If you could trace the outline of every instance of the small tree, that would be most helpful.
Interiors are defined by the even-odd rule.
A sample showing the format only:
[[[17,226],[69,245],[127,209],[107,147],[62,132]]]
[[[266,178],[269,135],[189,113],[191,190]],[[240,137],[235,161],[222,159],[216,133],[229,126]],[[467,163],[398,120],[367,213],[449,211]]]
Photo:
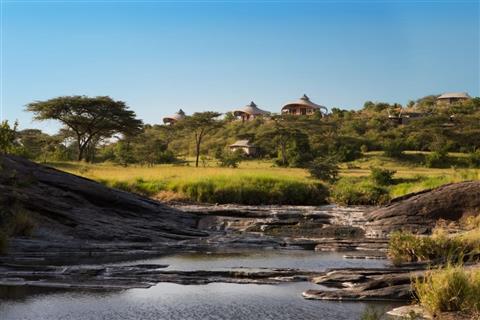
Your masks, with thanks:
[[[384,186],[393,184],[393,177],[396,172],[395,170],[391,170],[374,167],[370,167],[371,172],[370,175],[371,179],[375,182],[375,184]]]
[[[336,182],[338,179],[339,169],[337,159],[333,157],[320,157],[313,160],[308,167],[308,170],[311,176],[317,179],[332,183]]]
[[[7,154],[13,151],[15,145],[16,133],[18,125],[18,122],[13,123],[15,124],[11,128],[7,120],[1,122],[0,127],[0,154]]]
[[[404,154],[405,147],[403,142],[399,139],[391,139],[393,140],[388,140],[383,146],[383,148],[385,156],[395,158],[401,158]]]
[[[222,114],[216,112],[206,111],[208,112],[195,113],[191,116],[188,116],[184,119],[178,122],[177,125],[182,128],[184,132],[193,133],[195,141],[195,158],[196,156],[195,166],[198,167],[201,148],[202,143],[205,136],[215,131],[223,125],[222,122],[215,119]]]
[[[130,164],[135,162],[135,160],[133,152],[130,141],[126,140],[121,140],[116,144],[115,151],[115,156],[116,162],[126,167]]]
[[[242,160],[244,154],[242,150],[237,150],[233,152],[229,151],[220,153],[222,154],[217,154],[216,156],[220,167],[226,167],[237,168]]]

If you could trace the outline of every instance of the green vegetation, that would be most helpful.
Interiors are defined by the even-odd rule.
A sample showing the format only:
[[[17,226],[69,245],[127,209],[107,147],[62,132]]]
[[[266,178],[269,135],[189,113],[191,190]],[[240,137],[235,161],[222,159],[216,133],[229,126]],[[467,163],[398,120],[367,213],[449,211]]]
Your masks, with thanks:
[[[382,186],[377,185],[369,179],[354,177],[340,179],[332,188],[331,195],[333,202],[344,205],[378,205],[386,203],[390,200],[388,189]]]
[[[394,180],[393,177],[396,172],[395,170],[382,169],[380,168],[372,167],[371,170],[370,178],[372,179],[375,184],[383,186],[389,185],[393,184]]]
[[[16,121],[12,128],[9,124],[7,120],[0,122],[0,154],[6,154],[11,152],[14,151],[15,147],[15,143],[16,133],[18,124]]]
[[[223,204],[230,203],[236,203],[252,205],[267,204],[312,205],[325,204],[328,194],[326,187],[318,183],[308,182],[298,182],[292,179],[284,178],[277,178],[266,176],[252,176],[246,175],[239,177],[225,176],[221,176],[197,179],[188,179],[165,181],[145,181],[142,179],[138,179],[128,182],[117,182],[103,181],[109,186],[146,195],[161,197],[164,191],[169,191],[180,195],[181,198],[185,198],[192,201]],[[167,196],[171,196],[171,193],[166,193]]]
[[[325,198],[322,186],[322,197],[299,202],[307,194],[318,196],[314,191],[320,183],[326,183],[330,189],[330,200],[342,204],[382,204],[396,197],[449,183],[479,178],[480,154],[480,98],[475,98],[446,107],[434,105],[435,95],[416,100],[417,112],[427,112],[402,124],[389,116],[399,113],[400,105],[368,101],[357,111],[334,108],[327,117],[319,113],[308,116],[275,115],[256,118],[251,121],[237,121],[231,114],[221,117],[219,113],[209,111],[196,113],[181,119],[172,125],[143,125],[122,101],[115,101],[108,97],[93,97],[75,96],[57,98],[29,104],[27,108],[38,120],[55,119],[64,125],[58,134],[50,136],[38,130],[25,130],[18,132],[4,123],[0,132],[0,141],[9,140],[8,153],[14,153],[42,162],[52,162],[54,166],[129,190],[133,190],[154,196],[165,196],[198,201],[221,202],[231,199],[245,202],[256,187],[261,199],[268,196],[273,198],[265,203],[292,203],[302,204],[321,203]],[[229,151],[228,146],[237,140],[249,140],[255,147],[255,156],[240,155]],[[298,188],[301,195],[295,194],[291,186]],[[73,163],[77,159],[83,159],[85,163]],[[291,197],[286,195],[287,190],[292,193]]]
[[[331,157],[318,157],[311,162],[308,167],[308,171],[312,177],[326,182],[333,183],[338,180],[339,171],[339,167],[335,158]]]
[[[95,150],[100,142],[111,137],[115,134],[120,133],[124,135],[127,140],[129,136],[138,134],[143,124],[141,120],[135,119],[135,113],[129,109],[123,101],[115,101],[108,96],[91,98],[84,96],[65,96],[43,101],[39,101],[33,102],[27,105],[27,110],[35,114],[34,120],[56,120],[61,122],[64,126],[62,133],[65,139],[71,139],[75,140],[74,147],[77,153],[77,160],[92,160],[95,154]]]
[[[467,270],[461,266],[449,265],[441,269],[428,271],[424,279],[416,279],[414,283],[414,288],[420,304],[433,315],[438,315],[442,312],[453,311],[460,311],[472,316],[480,314],[480,269]]]
[[[15,205],[8,208],[0,208],[0,254],[5,254],[7,250],[8,242],[8,238],[18,236],[23,237],[27,237],[31,236],[36,225],[29,213],[25,210]]]
[[[427,236],[415,235],[409,232],[400,231],[392,233],[389,240],[389,248],[388,253],[393,262],[397,264],[404,262],[429,261],[446,262],[462,262],[467,260],[480,259],[480,229],[476,229],[452,235],[447,234],[445,230],[441,228],[436,228],[431,236]]]
[[[204,190],[201,197],[196,192],[187,190],[204,189],[208,187],[211,192],[216,192],[225,188],[246,188],[250,192],[254,185],[259,188],[259,192],[271,185],[263,180],[276,181],[276,185],[295,184],[300,190],[311,190],[312,186],[328,182],[327,186],[330,190],[330,202],[342,204],[382,204],[392,198],[415,192],[440,186],[447,183],[479,179],[479,169],[444,169],[426,168],[415,164],[414,158],[424,157],[424,153],[407,152],[405,160],[396,160],[383,156],[381,152],[368,152],[357,160],[336,166],[335,160],[319,160],[324,169],[318,171],[326,177],[312,177],[312,168],[289,168],[273,166],[271,161],[242,159],[235,168],[219,165],[219,159],[202,158],[202,167],[196,168],[190,165],[190,158],[184,162],[171,165],[130,165],[125,167],[109,163],[94,164],[73,162],[54,162],[50,164],[59,169],[90,178],[121,189],[133,191],[164,200],[182,200],[195,201],[200,198],[217,203],[220,196],[204,196]],[[386,176],[389,185],[379,184],[373,177],[372,168],[382,168],[379,175]],[[451,154],[452,161],[460,161],[467,156],[463,154]],[[331,170],[338,168],[339,180],[335,183],[329,177],[335,177],[335,170]],[[325,197],[310,200],[306,203],[322,203]],[[230,198],[245,199],[244,196],[231,196],[232,191],[228,191]],[[208,181],[205,186],[198,187],[198,181]],[[242,189],[235,189],[235,194],[242,194]],[[247,188],[246,181],[253,183],[251,187]],[[280,196],[275,196],[275,202],[279,201]],[[395,175],[391,177],[389,173],[394,171]],[[281,190],[288,190],[284,186]],[[297,199],[302,198],[291,195]],[[274,187],[271,192],[276,192]]]

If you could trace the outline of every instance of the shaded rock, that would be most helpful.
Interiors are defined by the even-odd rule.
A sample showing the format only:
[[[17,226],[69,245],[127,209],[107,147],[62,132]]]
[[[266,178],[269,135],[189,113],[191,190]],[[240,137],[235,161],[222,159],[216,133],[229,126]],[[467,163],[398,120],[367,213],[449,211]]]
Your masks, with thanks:
[[[36,224],[32,241],[12,241],[11,253],[37,250],[49,251],[49,245],[61,246],[65,248],[94,249],[99,242],[120,245],[125,242],[150,243],[173,243],[182,240],[208,236],[206,232],[197,229],[198,216],[185,213],[139,195],[110,188],[94,181],[70,174],[14,156],[0,156],[0,207],[7,211],[13,208],[21,208],[29,213]],[[93,247],[89,242],[97,242]]]
[[[480,181],[470,181],[445,185],[435,189],[409,195],[394,200],[390,205],[373,211],[366,216],[368,222],[366,225],[367,236],[382,237],[395,230],[408,230],[418,233],[429,233],[434,226],[437,220],[442,219],[456,221],[460,219],[464,215],[480,213]]]

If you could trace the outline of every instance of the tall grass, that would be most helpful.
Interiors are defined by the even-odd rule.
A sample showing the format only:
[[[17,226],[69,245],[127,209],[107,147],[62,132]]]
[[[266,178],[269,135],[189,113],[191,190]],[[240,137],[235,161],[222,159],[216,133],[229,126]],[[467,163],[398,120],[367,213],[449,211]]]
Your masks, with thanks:
[[[423,279],[417,278],[414,282],[414,287],[419,303],[433,315],[437,316],[442,312],[461,311],[473,316],[480,315],[480,269],[476,269],[468,271],[462,266],[449,265],[442,269],[428,271]]]
[[[243,161],[238,168],[218,168],[212,161],[207,167],[197,168],[186,165],[159,165],[151,167],[134,166],[124,167],[107,163],[97,164],[89,164],[70,162],[50,163],[57,168],[103,182],[111,186],[152,196],[174,199],[199,200],[220,203],[232,199],[237,202],[250,199],[249,195],[255,187],[259,191],[260,203],[319,204],[319,194],[315,186],[321,181],[311,178],[306,170],[299,168],[286,168],[274,167],[270,161]],[[382,204],[395,197],[440,186],[452,182],[479,179],[479,170],[435,169],[423,167],[419,164],[386,158],[372,151],[365,157],[343,166],[340,175],[343,179],[331,190],[333,202],[341,204]],[[392,185],[381,186],[373,182],[369,176],[371,167],[379,167],[396,172]],[[264,194],[274,195],[273,201],[265,201]],[[283,195],[288,189],[291,194],[292,201]],[[310,194],[308,201],[302,203],[298,201]],[[291,186],[298,188],[300,195],[295,195],[296,189],[292,190]],[[265,188],[273,188],[272,192],[265,193]]]
[[[299,181],[282,177],[275,178],[268,176],[254,175],[250,176],[246,175],[241,177],[216,176],[214,177],[164,180],[160,181],[156,180],[148,181],[141,179],[137,179],[130,181],[103,181],[107,185],[127,191],[131,191],[151,196],[154,196],[164,191],[169,191],[177,193],[192,201],[210,203],[217,203],[221,204],[230,203],[235,203],[251,205],[268,204],[311,205],[325,204],[329,192],[325,186],[317,182]]]
[[[480,257],[480,228],[459,234],[453,235],[449,235],[442,229],[436,229],[431,236],[425,236],[415,235],[409,232],[401,231],[393,232],[390,236],[389,241],[388,254],[394,264],[399,264],[405,262],[430,261],[434,260],[462,262],[465,260],[478,260]]]
[[[332,187],[331,196],[332,201],[338,204],[347,205],[378,205],[386,203],[390,200],[389,192],[387,188],[376,184],[368,179],[356,178],[342,178]]]

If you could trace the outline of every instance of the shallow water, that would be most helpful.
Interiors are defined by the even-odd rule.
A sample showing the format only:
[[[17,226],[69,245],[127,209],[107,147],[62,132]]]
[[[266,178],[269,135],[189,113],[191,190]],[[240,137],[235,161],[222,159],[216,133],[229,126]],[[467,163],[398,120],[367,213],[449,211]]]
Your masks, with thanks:
[[[387,260],[366,260],[344,259],[343,255],[350,254],[358,255],[358,252],[319,252],[303,250],[240,250],[238,251],[214,252],[190,253],[181,253],[163,257],[119,263],[114,265],[145,264],[166,264],[170,266],[166,270],[219,270],[230,269],[239,267],[258,268],[292,268],[306,270],[322,271],[328,268],[344,268],[357,267],[380,268],[385,266],[388,262]]]
[[[211,283],[206,285],[182,285],[167,283],[161,283],[148,289],[134,289],[112,292],[86,291],[44,290],[25,288],[4,288],[0,293],[0,319],[12,320],[75,319],[83,320],[112,319],[180,320],[247,319],[358,319],[367,304],[350,302],[309,301],[302,298],[301,293],[308,289],[319,287],[314,284],[306,282],[270,285]],[[187,253],[127,263],[154,263],[169,264],[171,270],[217,270],[236,267],[265,267],[296,268],[320,271],[330,267],[383,267],[386,261],[376,260],[346,260],[342,258],[343,254],[335,253],[318,253],[310,251],[250,251],[241,253]],[[389,304],[377,304],[382,308]]]

